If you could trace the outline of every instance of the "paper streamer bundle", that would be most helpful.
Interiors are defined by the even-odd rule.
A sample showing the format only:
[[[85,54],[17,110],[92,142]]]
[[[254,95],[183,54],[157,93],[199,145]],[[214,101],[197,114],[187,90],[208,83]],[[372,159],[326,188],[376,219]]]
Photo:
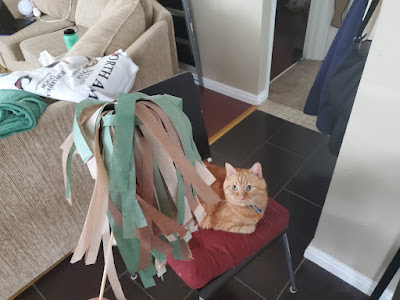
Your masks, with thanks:
[[[81,236],[72,256],[71,263],[81,260],[84,255],[86,264],[95,264],[101,242],[103,242],[106,270],[111,285],[117,299],[125,299],[118,279],[113,260],[112,250],[108,251],[107,247],[110,243],[110,228],[117,242],[118,247],[130,274],[138,273],[145,287],[155,286],[154,275],[162,276],[166,271],[166,258],[171,252],[175,259],[190,260],[191,253],[187,243],[205,214],[198,198],[209,203],[214,203],[220,200],[209,186],[215,179],[203,164],[193,139],[190,121],[182,110],[182,99],[167,95],[150,96],[140,93],[120,94],[117,102],[104,102],[88,99],[77,104],[72,133],[62,145],[64,174],[67,200],[72,204],[70,181],[72,155],[77,152],[88,167],[95,182],[94,190]]]

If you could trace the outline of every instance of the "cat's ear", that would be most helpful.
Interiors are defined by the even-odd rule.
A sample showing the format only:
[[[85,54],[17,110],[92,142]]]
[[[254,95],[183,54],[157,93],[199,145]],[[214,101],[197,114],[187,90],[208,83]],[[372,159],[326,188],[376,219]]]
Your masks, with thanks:
[[[233,176],[236,175],[237,171],[236,170],[231,164],[227,163],[225,163],[226,175],[228,178]]]
[[[251,167],[250,172],[250,173],[254,175],[258,178],[262,178],[263,176],[262,171],[262,167],[260,163],[258,162],[256,163]]]

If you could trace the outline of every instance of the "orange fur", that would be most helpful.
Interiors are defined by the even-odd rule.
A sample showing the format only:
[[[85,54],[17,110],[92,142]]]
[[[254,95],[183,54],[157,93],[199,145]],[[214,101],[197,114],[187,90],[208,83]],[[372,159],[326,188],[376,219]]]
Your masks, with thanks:
[[[207,215],[199,225],[202,228],[220,230],[229,232],[249,234],[255,231],[256,225],[263,217],[268,201],[267,186],[262,174],[261,165],[258,163],[254,164],[252,168],[248,169],[235,169],[230,164],[226,164],[225,168],[206,163],[206,166],[216,178],[216,182],[210,187],[221,197],[222,201],[212,205],[203,203]],[[260,213],[249,205],[254,203],[261,211]],[[248,185],[254,187],[250,190],[245,190]],[[232,189],[233,184],[237,187],[236,191]]]

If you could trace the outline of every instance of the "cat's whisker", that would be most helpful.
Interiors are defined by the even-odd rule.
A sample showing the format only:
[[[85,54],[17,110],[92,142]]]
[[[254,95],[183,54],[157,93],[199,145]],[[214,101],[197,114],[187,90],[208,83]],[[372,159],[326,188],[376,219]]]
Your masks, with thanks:
[[[255,229],[257,223],[265,217],[265,207],[268,199],[265,180],[262,175],[262,168],[259,163],[255,163],[251,169],[237,169],[229,164],[225,164],[225,169],[211,164],[207,166],[217,179],[217,184],[214,183],[212,187],[219,195],[223,192],[222,202],[210,207],[206,213],[210,212],[206,221],[199,225],[200,228],[205,228],[240,233],[252,233]],[[265,219],[271,224],[269,219]],[[206,209],[208,204],[205,204]]]
[[[264,215],[263,218],[263,219],[267,221],[271,224],[272,224],[272,221]]]

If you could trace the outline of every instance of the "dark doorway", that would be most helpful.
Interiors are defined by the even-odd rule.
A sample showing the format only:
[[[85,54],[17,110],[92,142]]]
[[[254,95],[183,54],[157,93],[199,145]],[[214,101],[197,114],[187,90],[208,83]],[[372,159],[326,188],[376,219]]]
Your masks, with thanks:
[[[303,50],[308,19],[311,0],[277,0],[277,7],[275,25],[274,39],[271,69],[271,80],[287,69],[296,62],[302,59]]]

